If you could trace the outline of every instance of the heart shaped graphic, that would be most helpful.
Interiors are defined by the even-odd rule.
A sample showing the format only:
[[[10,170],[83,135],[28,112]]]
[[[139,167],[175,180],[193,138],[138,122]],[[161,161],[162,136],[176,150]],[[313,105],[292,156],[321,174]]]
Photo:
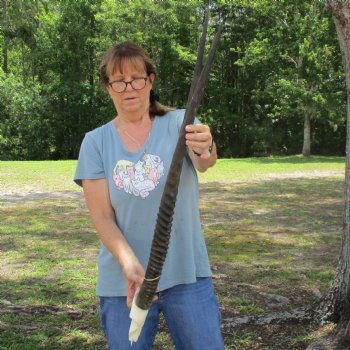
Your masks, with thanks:
[[[145,153],[140,160],[135,163],[128,160],[119,160],[116,165],[113,171],[113,179],[118,189],[134,195],[139,196],[144,199],[148,196],[151,191],[155,189],[159,182],[159,180],[164,174],[164,168],[163,161],[158,156]]]

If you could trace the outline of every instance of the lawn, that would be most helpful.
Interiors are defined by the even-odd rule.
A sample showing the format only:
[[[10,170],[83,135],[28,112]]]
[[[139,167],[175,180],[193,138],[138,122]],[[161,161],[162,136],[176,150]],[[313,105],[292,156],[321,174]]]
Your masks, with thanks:
[[[214,282],[220,303],[223,321],[223,332],[226,349],[249,350],[305,349],[307,344],[318,335],[312,325],[293,326],[229,327],[229,320],[236,316],[290,310],[317,300],[320,294],[325,293],[334,274],[339,250],[342,226],[344,159],[339,157],[307,157],[291,157],[220,160],[216,167],[200,175],[200,205],[203,227],[214,275]],[[0,340],[0,350],[52,350],[105,349],[104,338],[99,326],[98,313],[98,301],[95,295],[96,259],[100,245],[91,225],[79,187],[71,183],[76,161],[46,161],[42,162],[0,162]],[[153,349],[173,349],[163,320]]]

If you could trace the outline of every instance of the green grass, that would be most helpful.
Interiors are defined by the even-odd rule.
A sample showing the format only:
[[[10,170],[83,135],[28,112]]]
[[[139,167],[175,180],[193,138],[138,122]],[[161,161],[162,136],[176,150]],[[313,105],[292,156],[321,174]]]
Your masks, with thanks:
[[[214,283],[224,320],[234,316],[288,310],[316,300],[314,290],[326,291],[334,275],[340,244],[342,225],[344,159],[339,157],[317,157],[305,158],[297,156],[281,158],[262,158],[219,160],[217,166],[200,176],[200,205],[203,227],[215,279]],[[76,161],[59,161],[55,162],[0,162],[0,350],[52,350],[105,349],[105,341],[99,325],[98,301],[95,295],[96,273],[96,260],[99,248],[99,242],[90,222],[87,210],[81,196],[36,197],[7,197],[6,194],[24,194],[32,192],[63,192],[76,194],[81,189],[72,182]],[[293,325],[289,327],[276,326],[262,327],[242,327],[238,329],[223,329],[226,349],[246,350],[305,349],[313,334],[313,327]],[[35,306],[58,306],[62,312],[56,313],[10,312],[8,301],[14,305]],[[163,319],[153,349],[174,350]],[[261,292],[285,296],[290,303],[280,304],[267,299]],[[78,312],[78,317],[71,313],[66,310]]]
[[[198,174],[202,183],[217,181],[225,182],[258,180],[271,174],[277,174],[290,173],[297,174],[301,172],[325,171],[333,173],[343,173],[345,168],[345,159],[342,157],[330,157],[314,156],[310,157],[296,156],[291,156],[287,157],[269,157],[253,158],[231,159],[219,159],[215,167],[202,174]],[[72,181],[76,165],[76,160],[67,160],[63,161],[0,161],[0,192],[7,193],[46,192],[79,190],[79,187]]]
[[[200,175],[201,182],[223,181],[227,182],[238,181],[257,180],[270,174],[277,174],[290,173],[297,174],[301,172],[325,171],[330,172],[344,172],[345,166],[345,159],[342,157],[333,157],[313,156],[309,157],[297,156],[290,156],[288,157],[269,157],[253,158],[231,159],[219,159],[215,167]]]
[[[65,191],[72,190],[76,190],[79,188],[72,181],[76,165],[76,161],[70,160],[65,161],[0,161],[0,188],[1,192],[8,193],[43,192]]]

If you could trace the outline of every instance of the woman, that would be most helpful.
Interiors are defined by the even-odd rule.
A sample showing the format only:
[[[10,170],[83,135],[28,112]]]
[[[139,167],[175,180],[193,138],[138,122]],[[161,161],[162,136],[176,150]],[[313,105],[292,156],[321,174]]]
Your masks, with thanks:
[[[220,315],[217,300],[214,295],[208,258],[199,218],[197,170],[203,172],[215,164],[217,156],[209,126],[201,124],[186,126],[186,143],[188,150],[183,166],[174,216],[170,245],[158,286],[157,300],[153,302],[138,341],[131,345],[128,339],[130,308],[136,289],[142,284],[149,256],[158,209],[166,178],[184,115],[184,110],[172,110],[155,101],[152,87],[156,76],[153,63],[142,48],[130,43],[121,43],[108,50],[100,66],[101,82],[113,101],[118,116],[108,123],[86,134],[82,144],[74,180],[82,186],[92,221],[102,243],[98,261],[98,275],[97,294],[100,298],[101,320],[110,350],[119,349],[151,349],[157,330],[160,311],[164,314],[172,338],[177,349],[207,350],[224,349],[220,330]]]

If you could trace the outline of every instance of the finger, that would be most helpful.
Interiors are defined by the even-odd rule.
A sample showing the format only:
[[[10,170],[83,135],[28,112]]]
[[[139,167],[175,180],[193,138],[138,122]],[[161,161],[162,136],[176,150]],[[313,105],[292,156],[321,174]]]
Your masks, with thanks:
[[[209,127],[208,127],[204,125],[201,129],[195,130],[196,131],[187,132],[185,136],[186,138],[186,140],[195,141],[202,141],[202,142],[206,141],[210,143],[211,143],[212,139],[212,136]]]
[[[193,148],[199,153],[203,153],[204,151],[208,151],[211,144],[211,142],[206,142],[194,141],[186,140],[186,144],[188,147],[193,149]]]
[[[194,133],[187,133],[186,136],[186,140],[195,141],[206,141],[211,142],[211,138],[212,138],[210,133],[208,132],[204,132],[200,133],[196,132]]]
[[[133,298],[130,298],[128,295],[127,297],[127,304],[128,308],[131,308],[132,304]]]
[[[203,159],[209,159],[211,156],[211,152],[210,154],[209,150],[207,150],[202,153],[201,154],[200,158]]]
[[[144,276],[142,276],[136,275],[133,281],[135,282],[136,286],[136,288],[141,286],[144,280]]]
[[[203,132],[210,131],[210,129],[208,125],[204,124],[190,124],[186,126],[186,132],[192,132],[190,133],[197,132]]]
[[[136,273],[138,272],[133,272],[127,276],[128,283],[132,284],[136,284],[136,287],[142,284],[144,279],[144,274]]]
[[[159,298],[159,289],[158,287],[154,293],[154,295],[152,301],[157,301]]]
[[[186,139],[190,139],[190,140],[194,139],[203,140],[207,140],[211,139],[212,136],[209,130],[204,130],[206,131],[201,131],[187,132],[185,136],[186,136]]]

